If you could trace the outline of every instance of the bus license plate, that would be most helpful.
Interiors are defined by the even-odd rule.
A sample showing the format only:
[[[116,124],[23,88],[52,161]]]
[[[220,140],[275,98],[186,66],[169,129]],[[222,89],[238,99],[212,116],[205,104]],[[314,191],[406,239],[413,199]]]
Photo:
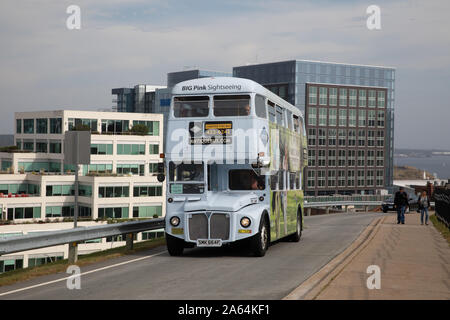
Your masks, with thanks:
[[[222,240],[220,239],[197,239],[197,246],[200,247],[218,247],[222,246]]]

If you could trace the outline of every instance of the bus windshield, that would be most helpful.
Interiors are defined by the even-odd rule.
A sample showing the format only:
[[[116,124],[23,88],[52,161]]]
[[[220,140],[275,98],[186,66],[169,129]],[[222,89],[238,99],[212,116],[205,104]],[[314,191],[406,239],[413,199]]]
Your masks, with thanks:
[[[214,116],[246,116],[250,115],[250,95],[220,95],[218,96],[214,96]]]
[[[259,176],[252,170],[229,170],[229,190],[265,190],[265,185],[264,176]]]
[[[178,118],[191,117],[204,117],[208,116],[209,112],[209,96],[195,96],[193,97],[174,97],[174,116]]]

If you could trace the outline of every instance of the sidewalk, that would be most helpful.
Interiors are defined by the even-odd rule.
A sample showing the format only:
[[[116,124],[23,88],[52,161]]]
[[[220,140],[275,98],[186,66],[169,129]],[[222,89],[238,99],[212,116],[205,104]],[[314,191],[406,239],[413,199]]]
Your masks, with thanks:
[[[438,232],[430,221],[428,226],[420,224],[420,213],[415,213],[405,214],[405,225],[397,225],[396,214],[384,217],[376,233],[363,250],[357,255],[350,262],[325,288],[315,299],[322,300],[329,299],[360,300],[379,299],[383,300],[396,299],[450,299],[450,248],[447,242]],[[366,270],[369,265],[376,265],[380,267],[381,273],[381,289],[368,289],[366,284],[367,280],[372,274],[367,274]]]

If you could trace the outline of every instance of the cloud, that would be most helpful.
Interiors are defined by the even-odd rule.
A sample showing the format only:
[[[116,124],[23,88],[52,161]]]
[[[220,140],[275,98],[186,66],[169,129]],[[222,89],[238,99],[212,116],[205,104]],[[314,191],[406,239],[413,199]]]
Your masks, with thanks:
[[[437,75],[450,75],[450,45],[447,34],[449,27],[446,14],[450,8],[448,1],[379,1],[382,18],[382,31],[368,31],[365,25],[367,3],[356,1],[249,1],[151,1],[137,0],[57,1],[45,0],[40,2],[3,0],[0,5],[0,38],[2,42],[0,53],[0,86],[2,118],[2,133],[11,133],[13,112],[71,107],[90,109],[106,108],[112,105],[110,91],[112,87],[131,86],[138,83],[165,84],[166,72],[180,70],[187,65],[194,65],[207,69],[231,71],[232,67],[250,62],[266,62],[296,59],[305,59],[392,66],[397,67],[396,114],[396,145],[401,145],[417,139],[431,131],[433,144],[450,147],[449,142],[434,131],[412,130],[402,123],[409,123],[415,128],[434,127],[430,117],[423,123],[417,115],[423,108],[423,101],[411,98],[433,92],[432,109],[449,118],[450,114],[446,101],[450,98],[448,90],[435,93],[433,88],[440,84]],[[81,7],[82,30],[70,31],[65,28],[66,7],[74,3]],[[421,81],[421,75],[427,73],[427,82]]]

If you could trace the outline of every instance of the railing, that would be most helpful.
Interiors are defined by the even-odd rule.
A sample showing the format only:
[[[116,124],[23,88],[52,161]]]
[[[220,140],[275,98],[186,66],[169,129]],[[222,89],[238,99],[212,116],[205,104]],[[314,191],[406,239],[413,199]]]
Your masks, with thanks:
[[[445,224],[450,228],[450,190],[436,189],[433,195],[433,196],[435,200],[435,213],[438,219],[444,223]]]
[[[165,227],[164,218],[158,218],[141,221],[126,222],[99,226],[87,227],[81,227],[70,229],[43,233],[38,235],[27,235],[8,238],[7,240],[0,240],[0,255],[9,254],[24,251],[66,244],[78,243],[84,241],[112,236],[122,235],[123,234],[127,235],[127,245],[129,245],[129,241],[133,242],[133,235],[143,231],[160,229]]]
[[[381,205],[383,201],[393,196],[391,195],[354,195],[350,196],[342,195],[338,195],[334,196],[307,196],[303,199],[305,200],[304,206],[305,208],[318,207],[343,206],[355,205],[368,206],[372,206]]]

